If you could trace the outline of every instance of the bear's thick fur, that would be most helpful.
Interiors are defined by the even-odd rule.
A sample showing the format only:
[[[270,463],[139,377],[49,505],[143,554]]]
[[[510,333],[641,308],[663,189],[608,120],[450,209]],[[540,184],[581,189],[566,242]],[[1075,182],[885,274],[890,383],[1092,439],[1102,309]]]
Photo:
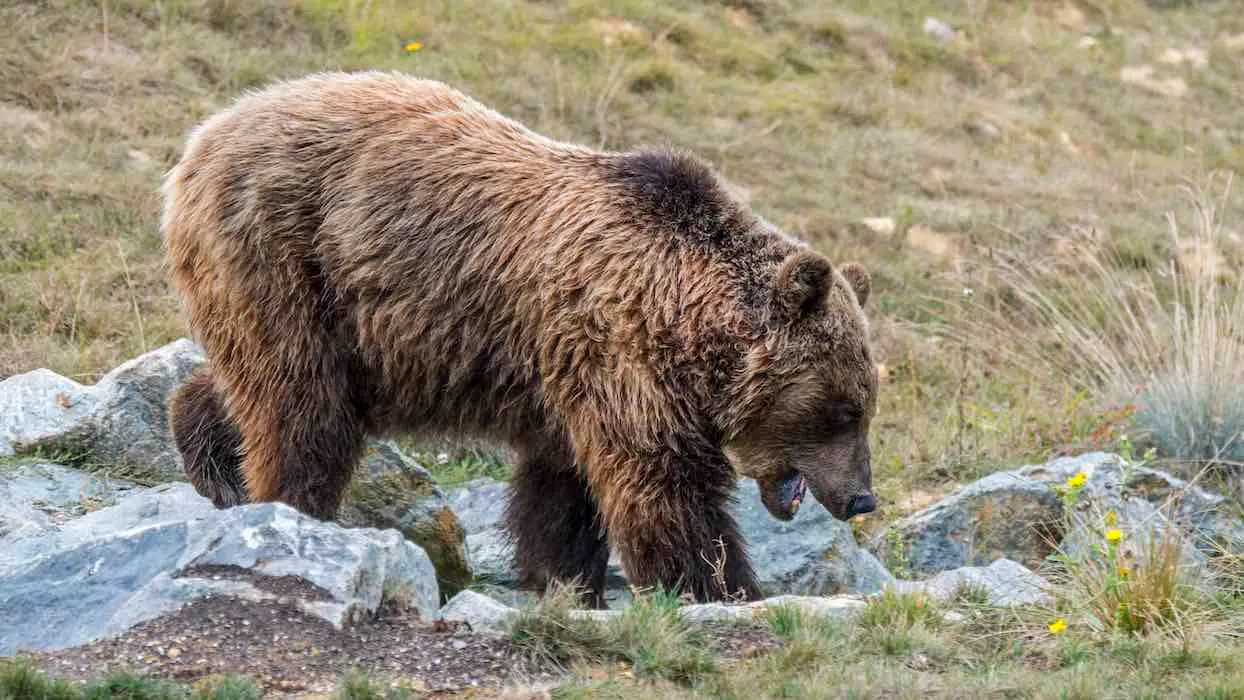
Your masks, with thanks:
[[[868,295],[869,276],[856,264],[837,267],[747,210],[706,165],[676,151],[602,152],[547,139],[441,83],[388,73],[315,74],[252,94],[197,127],[165,183],[163,228],[172,277],[211,368],[188,381],[172,400],[173,432],[192,482],[220,506],[278,499],[316,517],[332,518],[367,436],[402,432],[471,434],[508,443],[519,453],[507,513],[522,579],[530,587],[577,580],[600,606],[609,547],[616,547],[633,585],[677,587],[699,599],[760,595],[729,505],[737,470],[760,481],[764,503],[776,517],[790,518],[806,484],[837,518],[872,510],[867,436],[878,384],[860,305]]]

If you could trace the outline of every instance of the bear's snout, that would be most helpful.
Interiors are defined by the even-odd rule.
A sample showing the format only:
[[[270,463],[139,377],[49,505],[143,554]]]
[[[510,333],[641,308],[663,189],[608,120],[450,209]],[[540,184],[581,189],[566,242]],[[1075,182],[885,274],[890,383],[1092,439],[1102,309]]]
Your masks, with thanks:
[[[876,509],[877,502],[875,496],[871,493],[864,493],[852,496],[849,500],[847,510],[845,515],[848,520],[853,517],[872,512]]]

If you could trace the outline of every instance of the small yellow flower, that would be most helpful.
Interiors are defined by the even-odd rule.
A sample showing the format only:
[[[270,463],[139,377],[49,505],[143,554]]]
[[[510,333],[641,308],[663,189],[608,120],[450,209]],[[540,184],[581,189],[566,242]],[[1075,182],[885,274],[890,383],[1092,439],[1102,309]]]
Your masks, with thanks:
[[[1119,528],[1115,528],[1108,530],[1105,534],[1106,539],[1110,542],[1119,542],[1123,537],[1123,533]]]
[[[1118,569],[1118,574],[1121,579],[1128,579],[1130,575],[1130,568],[1125,566],[1120,566]]]
[[[1087,476],[1082,472],[1078,472],[1067,480],[1067,486],[1073,489],[1081,488],[1087,482]]]
[[[404,49],[408,52],[415,52],[419,50],[424,47],[421,42],[416,41],[412,41],[405,44]]]
[[[1067,626],[1067,621],[1063,618],[1058,618],[1050,623],[1048,627],[1050,633],[1057,635],[1065,630]]]
[[[1111,510],[1106,513],[1105,518],[1105,522],[1107,526],[1112,527],[1116,526],[1118,521],[1118,517],[1116,512],[1113,510]]]

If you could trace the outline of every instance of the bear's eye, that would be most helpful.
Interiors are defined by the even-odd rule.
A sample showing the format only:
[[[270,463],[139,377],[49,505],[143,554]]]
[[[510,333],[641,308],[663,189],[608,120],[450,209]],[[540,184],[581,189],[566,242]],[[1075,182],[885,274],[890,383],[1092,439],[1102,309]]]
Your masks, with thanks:
[[[855,406],[844,403],[837,403],[830,407],[828,418],[828,422],[831,429],[842,430],[852,428],[857,425],[862,416],[861,412]]]

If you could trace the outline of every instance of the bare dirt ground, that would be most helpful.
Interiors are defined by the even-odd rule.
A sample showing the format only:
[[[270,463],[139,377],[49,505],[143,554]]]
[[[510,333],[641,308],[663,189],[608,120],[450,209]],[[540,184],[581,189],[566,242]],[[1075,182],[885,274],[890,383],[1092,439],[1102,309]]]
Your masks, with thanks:
[[[281,602],[258,603],[223,597],[211,597],[192,603],[173,615],[151,620],[119,636],[62,651],[32,654],[26,658],[53,676],[74,680],[89,680],[123,669],[146,676],[188,681],[225,674],[249,676],[265,691],[265,697],[320,697],[334,689],[343,675],[356,668],[432,697],[519,697],[567,679],[565,670],[524,657],[503,634],[471,631],[463,622],[426,622],[409,613],[387,612],[368,622],[341,629]],[[723,661],[753,657],[778,647],[779,642],[767,629],[715,625],[707,628],[713,646]]]
[[[148,676],[190,681],[227,672],[252,677],[271,697],[286,697],[329,692],[346,672],[356,668],[438,695],[451,695],[474,689],[498,689],[508,685],[527,686],[557,679],[557,669],[536,665],[519,656],[504,636],[476,633],[459,624],[427,623],[410,614],[390,613],[359,625],[341,629],[288,605],[252,602],[213,596],[190,604],[175,614],[151,620],[119,636],[59,652],[32,655],[30,659],[52,675],[78,680],[93,679],[122,668]]]

